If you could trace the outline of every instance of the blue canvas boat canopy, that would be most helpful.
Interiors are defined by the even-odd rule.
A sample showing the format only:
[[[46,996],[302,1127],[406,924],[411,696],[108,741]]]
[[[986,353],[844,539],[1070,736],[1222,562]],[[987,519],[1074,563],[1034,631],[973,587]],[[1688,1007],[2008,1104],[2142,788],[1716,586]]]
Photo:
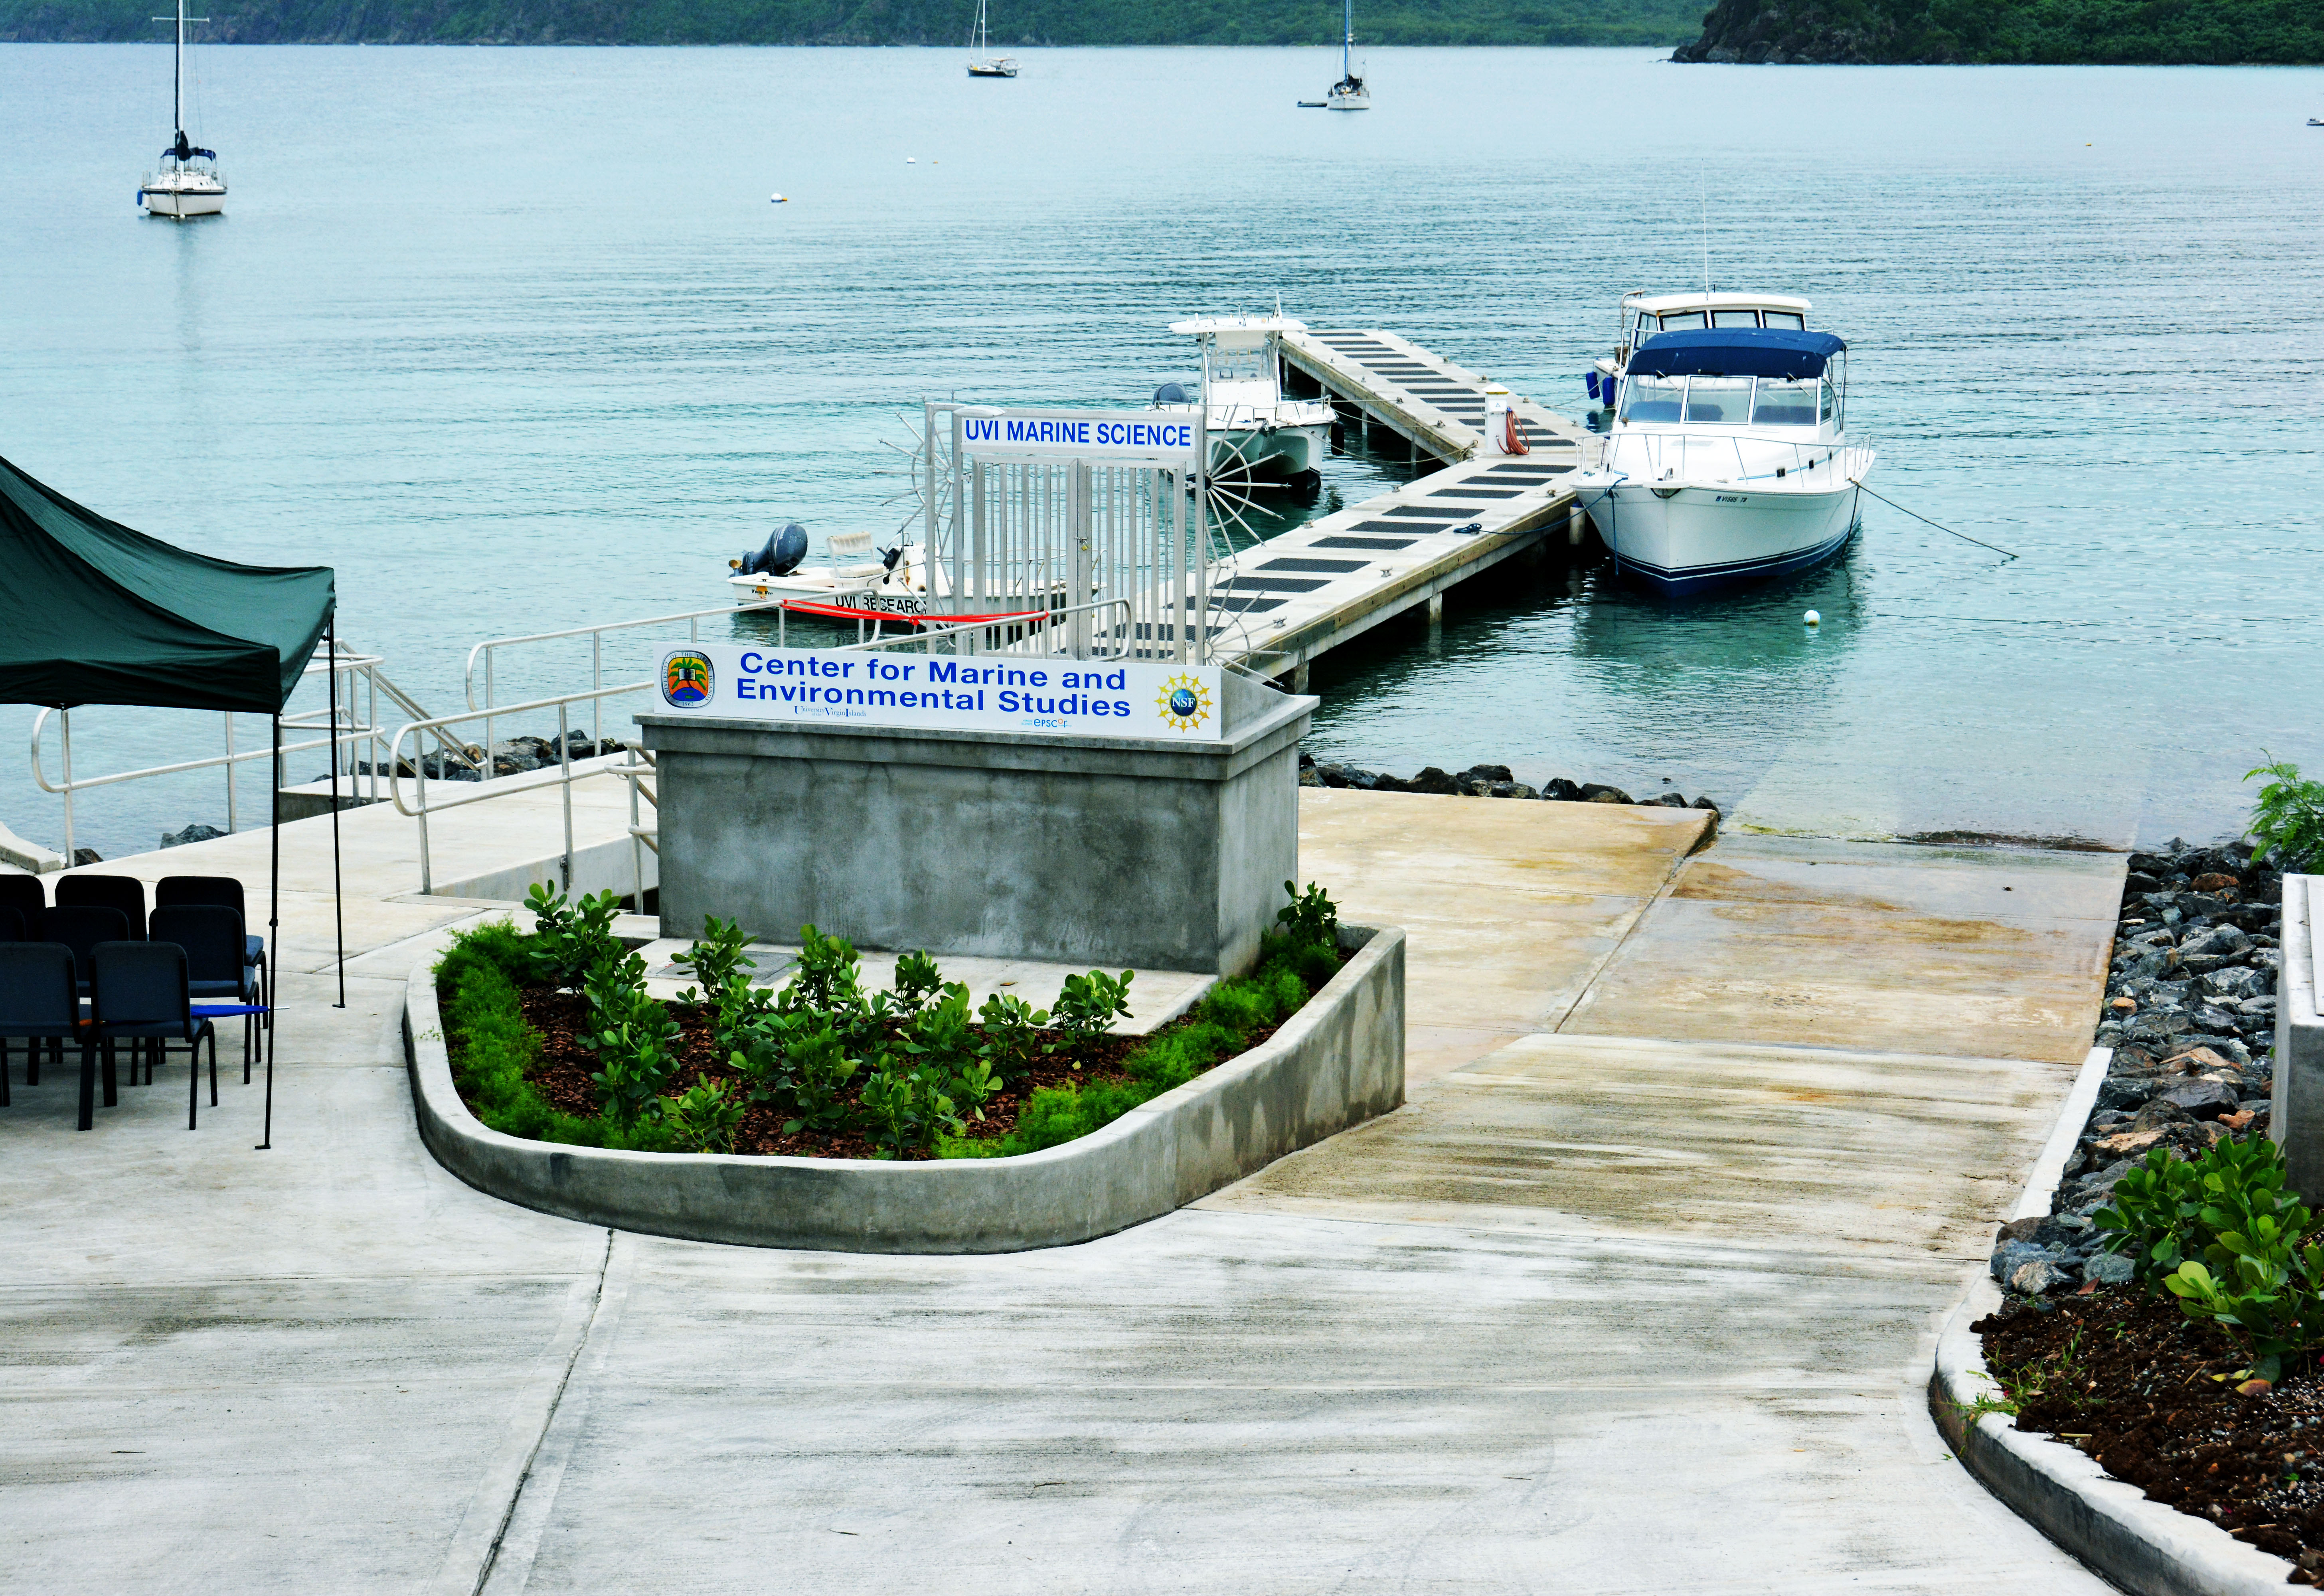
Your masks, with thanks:
[[[1643,341],[1631,356],[1626,369],[1630,376],[1753,376],[1799,380],[1821,376],[1830,359],[1846,351],[1845,341],[1829,333],[1788,329],[1737,328],[1665,332]]]

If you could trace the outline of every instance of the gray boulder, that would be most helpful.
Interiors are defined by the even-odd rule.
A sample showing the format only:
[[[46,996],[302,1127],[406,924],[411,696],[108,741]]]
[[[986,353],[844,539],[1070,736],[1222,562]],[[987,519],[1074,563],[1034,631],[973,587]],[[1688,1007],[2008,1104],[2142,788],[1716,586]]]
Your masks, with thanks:
[[[2084,1279],[2103,1284],[2123,1284],[2132,1280],[2135,1271],[2132,1259],[2125,1254],[2100,1252],[2089,1259],[2083,1266]]]

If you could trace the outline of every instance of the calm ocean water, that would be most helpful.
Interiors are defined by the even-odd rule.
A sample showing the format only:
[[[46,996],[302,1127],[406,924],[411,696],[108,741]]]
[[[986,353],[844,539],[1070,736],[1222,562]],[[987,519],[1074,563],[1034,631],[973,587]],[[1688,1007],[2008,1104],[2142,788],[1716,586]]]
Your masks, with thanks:
[[[0,329],[0,456],[116,520],[231,559],[336,566],[344,632],[429,706],[457,707],[466,649],[484,636],[717,604],[724,561],[793,516],[823,531],[896,524],[894,454],[923,395],[1066,404],[1131,403],[1192,365],[1168,319],[1282,303],[1314,324],[1391,328],[1573,414],[1624,291],[1684,289],[1716,281],[1806,294],[1853,346],[1851,422],[1880,447],[1875,488],[2021,558],[2009,562],[1877,504],[1846,560],[1803,580],[1676,607],[1556,567],[1456,600],[1438,637],[1411,624],[1319,667],[1316,752],[1402,770],[1474,761],[1716,797],[1747,824],[1845,835],[1969,831],[2124,841],[2232,828],[2262,749],[2322,767],[2324,440],[2324,71],[1678,68],[1625,51],[1374,51],[1370,114],[1298,111],[1335,73],[1333,51],[1035,51],[1015,83],[969,82],[956,51],[246,49],[201,51],[195,133],[223,153],[232,214],[183,228],[140,217],[133,191],[170,131],[166,48],[0,45],[0,139],[15,171]],[[222,780],[86,794],[77,840],[118,854],[190,819],[224,823]],[[215,750],[217,718],[88,709],[75,726],[80,773]],[[23,767],[30,710],[0,708],[0,822],[55,845],[60,811]],[[1359,457],[1334,462],[1326,504],[1374,492],[1389,470]],[[517,687],[578,685],[548,659]]]

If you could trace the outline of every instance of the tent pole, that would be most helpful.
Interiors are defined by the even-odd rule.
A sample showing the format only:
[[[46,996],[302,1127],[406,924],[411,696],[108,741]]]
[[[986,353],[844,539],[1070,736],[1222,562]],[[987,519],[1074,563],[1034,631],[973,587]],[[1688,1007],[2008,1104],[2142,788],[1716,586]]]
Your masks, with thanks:
[[[270,916],[267,945],[268,983],[266,1025],[266,1073],[263,1139],[254,1150],[271,1150],[271,1123],[274,1059],[274,993],[279,988],[278,964],[281,955],[279,930],[281,805],[281,718],[279,709],[272,718],[273,755],[271,844]]]
[[[336,641],[336,611],[327,623],[329,659],[331,748],[331,806],[334,865],[334,903],[338,987],[337,1008],[346,1009],[343,896],[341,886],[341,863],[338,777],[340,754],[338,706],[338,657]]]
[[[76,863],[75,854],[73,784],[70,733],[69,706],[60,708],[63,756],[63,772],[65,787],[63,806],[66,868],[71,868]]]

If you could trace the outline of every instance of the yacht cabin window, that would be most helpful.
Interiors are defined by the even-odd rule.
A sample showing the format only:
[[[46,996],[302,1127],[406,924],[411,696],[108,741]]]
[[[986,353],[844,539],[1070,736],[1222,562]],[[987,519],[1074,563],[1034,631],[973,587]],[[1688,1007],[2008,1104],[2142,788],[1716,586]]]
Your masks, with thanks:
[[[1634,374],[1624,381],[1623,391],[1623,420],[1642,422],[1678,422],[1681,418],[1685,383],[1683,378]]]
[[[1828,422],[1834,419],[1836,407],[1835,390],[1828,374],[1821,384],[1821,416],[1822,420]]]
[[[1757,312],[1747,309],[1723,309],[1711,312],[1712,326],[1716,328],[1753,328],[1758,325]]]
[[[1750,413],[1753,379],[1749,377],[1729,377],[1697,375],[1689,380],[1683,419],[1688,422],[1738,426],[1745,424]]]
[[[1782,328],[1804,330],[1804,316],[1801,313],[1769,310],[1765,313],[1765,326],[1771,328]]]
[[[1660,328],[1663,331],[1703,329],[1706,325],[1705,312],[1701,311],[1665,314],[1660,318]]]
[[[1811,378],[1801,382],[1763,377],[1758,383],[1752,420],[1756,426],[1813,426],[1817,423],[1819,382]]]
[[[1207,374],[1212,381],[1224,383],[1259,381],[1268,375],[1264,364],[1265,348],[1253,346],[1238,348],[1214,346],[1209,353],[1207,360]]]

